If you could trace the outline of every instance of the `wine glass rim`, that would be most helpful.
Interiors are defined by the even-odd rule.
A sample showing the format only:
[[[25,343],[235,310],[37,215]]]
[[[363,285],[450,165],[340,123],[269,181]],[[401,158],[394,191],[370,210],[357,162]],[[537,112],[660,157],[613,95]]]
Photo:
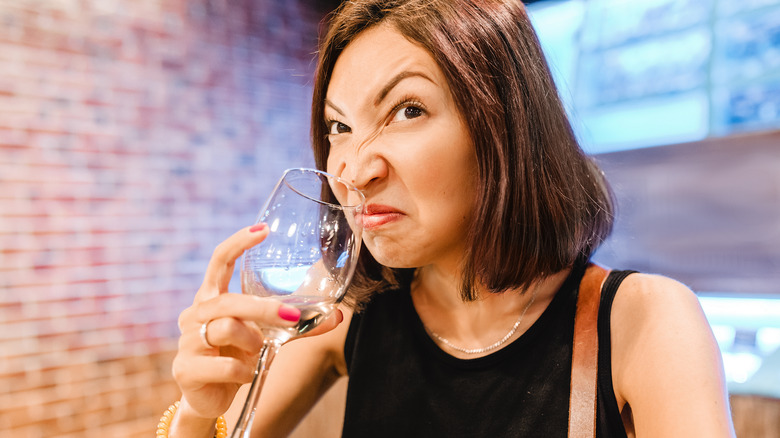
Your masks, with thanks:
[[[285,170],[282,177],[282,180],[286,186],[299,195],[316,202],[325,205],[343,209],[360,209],[365,202],[365,195],[350,182],[340,177],[331,174],[322,170],[313,168],[297,167],[299,168],[290,168]],[[318,198],[315,198],[302,192],[291,185],[287,180],[287,175],[293,172],[306,172],[318,174],[337,181],[345,185],[349,190],[358,194],[360,201],[359,203],[352,205],[344,205],[336,203],[332,203]]]

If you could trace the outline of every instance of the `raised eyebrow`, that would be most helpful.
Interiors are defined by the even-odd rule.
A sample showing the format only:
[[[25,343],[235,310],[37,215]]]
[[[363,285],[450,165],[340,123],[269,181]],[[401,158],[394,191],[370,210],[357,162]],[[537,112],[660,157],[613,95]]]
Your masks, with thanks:
[[[373,103],[375,107],[379,105],[385,99],[392,89],[405,79],[412,77],[420,77],[425,79],[435,84],[433,80],[422,72],[410,71],[404,71],[395,76],[380,90],[375,99]]]
[[[325,105],[330,107],[342,116],[345,117],[346,117],[343,111],[336,105],[332,102],[327,99],[325,99],[324,102]]]

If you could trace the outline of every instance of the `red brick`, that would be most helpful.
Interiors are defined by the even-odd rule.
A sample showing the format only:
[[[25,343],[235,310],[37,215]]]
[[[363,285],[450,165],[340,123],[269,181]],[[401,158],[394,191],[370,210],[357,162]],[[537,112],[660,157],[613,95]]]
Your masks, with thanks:
[[[262,200],[284,168],[312,164],[307,140],[312,58],[320,16],[298,0],[284,2],[240,0],[213,2],[204,0],[164,2],[142,0],[122,3],[100,2],[0,2],[4,26],[0,35],[0,223],[0,436],[124,437],[149,436],[164,409],[180,395],[169,371],[176,345],[178,313],[191,302],[213,248],[220,241],[253,220]]]

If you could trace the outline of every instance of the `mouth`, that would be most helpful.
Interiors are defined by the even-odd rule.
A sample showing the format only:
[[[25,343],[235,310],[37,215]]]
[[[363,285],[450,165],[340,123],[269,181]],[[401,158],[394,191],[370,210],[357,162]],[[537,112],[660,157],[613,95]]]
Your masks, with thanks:
[[[358,221],[362,225],[363,229],[368,231],[377,229],[382,226],[396,221],[400,219],[404,216],[404,213],[399,210],[389,206],[376,204],[367,205],[364,213],[360,215]]]

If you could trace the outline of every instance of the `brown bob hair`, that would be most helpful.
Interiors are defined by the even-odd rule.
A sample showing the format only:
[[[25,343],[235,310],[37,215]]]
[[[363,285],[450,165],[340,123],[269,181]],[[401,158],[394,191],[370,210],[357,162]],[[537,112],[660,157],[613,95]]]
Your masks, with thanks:
[[[446,78],[456,104],[468,128],[475,149],[479,184],[474,218],[467,235],[469,245],[463,259],[461,293],[464,300],[477,299],[476,286],[480,285],[495,293],[515,288],[525,290],[541,278],[572,266],[577,258],[588,258],[611,231],[613,219],[613,197],[602,173],[577,143],[525,8],[520,0],[356,0],[343,2],[332,14],[327,34],[321,41],[312,102],[312,137],[316,166],[325,168],[330,149],[324,118],[324,101],[335,62],[344,48],[364,30],[381,23],[390,25],[409,40],[426,49],[437,63]],[[358,308],[374,293],[411,279],[410,271],[383,267],[364,249],[347,301]]]

